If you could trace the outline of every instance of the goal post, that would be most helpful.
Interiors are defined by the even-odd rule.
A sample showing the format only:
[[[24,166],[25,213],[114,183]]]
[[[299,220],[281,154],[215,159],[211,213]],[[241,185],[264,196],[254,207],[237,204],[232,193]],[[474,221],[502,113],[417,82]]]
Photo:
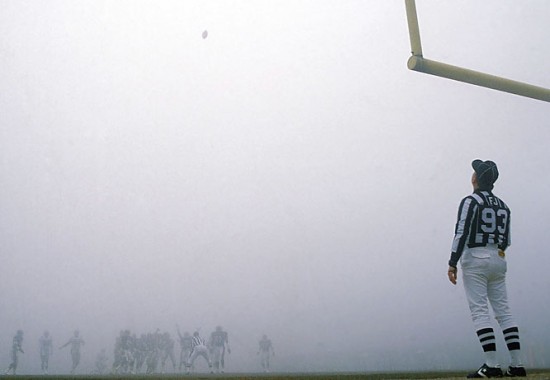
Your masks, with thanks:
[[[488,74],[443,63],[423,58],[415,0],[405,0],[412,56],[408,60],[407,65],[410,70],[416,71],[462,82],[480,86],[496,90],[514,94],[539,100],[550,102],[550,91],[549,89]]]

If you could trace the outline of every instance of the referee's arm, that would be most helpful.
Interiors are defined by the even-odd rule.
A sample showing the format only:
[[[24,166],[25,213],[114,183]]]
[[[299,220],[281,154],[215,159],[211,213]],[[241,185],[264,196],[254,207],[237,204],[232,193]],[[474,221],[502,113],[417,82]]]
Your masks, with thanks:
[[[450,282],[456,285],[457,281],[457,266],[467,241],[471,224],[471,220],[478,203],[470,196],[463,199],[460,204],[457,217],[457,222],[455,226],[455,233],[453,241],[451,256],[448,265],[449,265],[447,274]]]

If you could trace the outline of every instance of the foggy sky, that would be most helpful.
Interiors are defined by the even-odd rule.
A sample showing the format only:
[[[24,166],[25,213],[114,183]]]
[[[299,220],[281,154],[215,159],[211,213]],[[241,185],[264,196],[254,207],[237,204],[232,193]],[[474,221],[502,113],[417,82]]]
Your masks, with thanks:
[[[115,336],[125,327],[139,334],[160,329],[175,334],[175,326],[207,334],[220,324],[227,330],[233,351],[227,360],[228,371],[258,371],[257,342],[266,333],[275,345],[274,369],[300,371],[464,368],[481,364],[481,353],[470,319],[462,285],[452,286],[445,276],[458,204],[470,191],[471,161],[476,158],[495,160],[501,173],[494,191],[512,208],[512,245],[507,252],[509,300],[520,327],[526,365],[549,366],[550,341],[549,258],[542,238],[548,233],[550,107],[547,103],[406,70],[410,50],[404,1],[235,0],[203,1],[0,1],[0,314],[0,366],[8,366],[11,340],[17,328],[26,331],[19,373],[38,371],[38,338],[46,328],[52,333],[57,348],[78,328],[85,341],[80,371],[88,371],[101,347],[111,354]],[[424,56],[431,59],[550,88],[549,1],[417,1]],[[55,352],[51,371],[69,371],[69,352]],[[501,362],[507,363],[503,342],[498,340]]]

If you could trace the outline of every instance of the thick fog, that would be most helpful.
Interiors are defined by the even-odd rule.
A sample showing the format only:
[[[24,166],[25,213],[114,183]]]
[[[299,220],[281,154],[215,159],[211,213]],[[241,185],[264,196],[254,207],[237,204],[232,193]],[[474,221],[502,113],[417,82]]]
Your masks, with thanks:
[[[45,329],[53,335],[55,350],[49,369],[53,374],[70,371],[70,349],[57,350],[78,329],[85,343],[78,373],[89,373],[102,347],[112,357],[115,338],[123,328],[138,334],[160,330],[176,337],[176,327],[207,336],[220,324],[228,333],[232,353],[226,357],[226,371],[259,371],[258,342],[264,333],[271,339],[276,353],[271,363],[274,371],[366,371],[476,368],[483,361],[469,313],[461,280],[453,287],[446,274],[457,210],[461,198],[470,193],[471,161],[476,158],[495,160],[501,173],[494,189],[512,208],[512,245],[507,252],[509,301],[520,328],[525,365],[549,367],[550,257],[542,237],[548,235],[550,207],[550,107],[548,103],[409,71],[406,65],[410,49],[404,1],[317,0],[121,1],[0,1],[0,365],[3,371],[9,364],[12,339],[18,328],[25,332],[18,373],[39,373],[38,339]],[[543,0],[416,2],[425,57],[549,88],[550,34],[550,2]],[[509,360],[501,336],[496,340],[503,365]]]

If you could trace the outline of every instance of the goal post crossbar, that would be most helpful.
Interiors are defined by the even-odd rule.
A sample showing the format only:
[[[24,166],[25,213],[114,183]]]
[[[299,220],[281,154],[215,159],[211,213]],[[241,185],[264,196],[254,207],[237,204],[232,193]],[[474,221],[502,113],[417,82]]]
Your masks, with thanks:
[[[410,70],[416,71],[458,81],[518,95],[548,102],[550,102],[550,89],[508,79],[489,74],[484,73],[423,58],[415,0],[405,0],[412,56],[408,60],[407,65]]]

